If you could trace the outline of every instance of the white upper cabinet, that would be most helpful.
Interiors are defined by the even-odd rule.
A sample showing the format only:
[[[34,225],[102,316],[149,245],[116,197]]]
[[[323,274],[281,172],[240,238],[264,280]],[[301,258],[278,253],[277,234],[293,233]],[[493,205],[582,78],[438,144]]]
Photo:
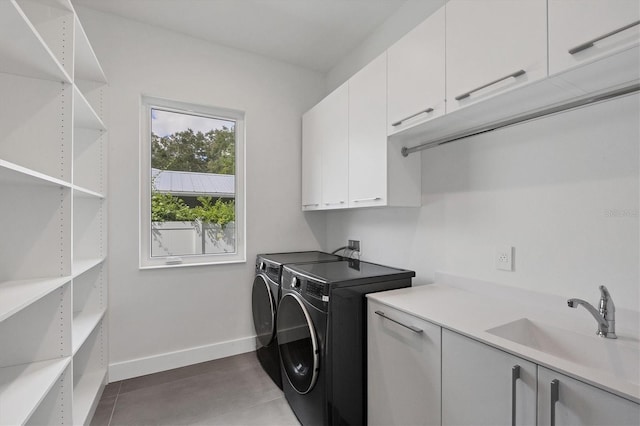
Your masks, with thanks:
[[[636,0],[549,0],[549,72],[586,93],[593,93],[613,88],[623,87],[637,82],[640,78],[640,25],[640,3]]]
[[[349,85],[345,83],[321,101],[303,116],[302,171],[302,210],[308,210],[346,208],[348,204],[348,119]]]
[[[302,210],[315,210],[319,209],[322,201],[322,155],[321,146],[319,142],[319,105],[317,105],[302,116]]]
[[[388,49],[388,103],[387,107],[388,115],[388,131],[389,135],[430,119],[441,116],[445,113],[445,8],[442,7],[422,23]]]
[[[386,91],[387,71],[387,57],[385,53],[375,59],[361,70],[349,80],[349,204],[350,208],[381,206],[420,206],[421,198],[420,157],[408,158],[402,157],[400,152],[401,146],[387,141],[387,95]]]
[[[348,203],[348,149],[349,145],[348,134],[349,119],[348,115],[349,89],[347,84],[344,84],[320,103],[319,124],[319,141],[322,152],[322,203],[325,208],[346,208]]]
[[[546,0],[486,0],[482,1],[470,0],[450,0],[446,5],[446,77],[447,113],[473,103],[482,100],[524,84],[547,77],[547,13]]]
[[[553,74],[597,58],[638,45],[640,40],[640,26],[637,22],[640,18],[640,2],[636,0],[549,0],[549,73]]]
[[[377,205],[387,205],[387,146],[386,123],[386,53],[374,60],[352,77],[349,81],[349,148],[348,152],[349,162],[349,207],[359,207]]]

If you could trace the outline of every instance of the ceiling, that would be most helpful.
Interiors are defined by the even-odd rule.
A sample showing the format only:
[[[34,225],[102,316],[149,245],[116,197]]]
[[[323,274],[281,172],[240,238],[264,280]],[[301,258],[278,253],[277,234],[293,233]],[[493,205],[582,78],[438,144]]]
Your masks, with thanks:
[[[74,0],[74,4],[89,7],[231,47],[255,53],[321,72],[327,72],[404,4],[407,0],[104,0]]]

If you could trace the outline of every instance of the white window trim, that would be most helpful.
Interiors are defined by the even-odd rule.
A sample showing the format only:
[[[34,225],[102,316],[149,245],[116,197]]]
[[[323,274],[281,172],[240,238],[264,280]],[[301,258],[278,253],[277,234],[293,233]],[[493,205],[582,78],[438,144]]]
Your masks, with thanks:
[[[228,264],[246,262],[246,198],[245,173],[246,167],[245,144],[245,114],[241,111],[224,108],[204,106],[142,95],[140,101],[140,159],[139,182],[140,195],[139,210],[139,269],[171,268],[193,266]],[[188,255],[169,257],[151,257],[151,184],[150,180],[151,160],[151,108],[160,108],[166,110],[232,120],[236,122],[236,172],[235,176],[236,240],[236,252],[227,254],[208,254]]]

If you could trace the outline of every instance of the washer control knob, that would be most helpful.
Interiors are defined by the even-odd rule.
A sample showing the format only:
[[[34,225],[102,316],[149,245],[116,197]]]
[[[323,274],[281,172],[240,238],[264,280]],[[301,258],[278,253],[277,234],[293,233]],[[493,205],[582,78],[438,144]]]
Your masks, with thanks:
[[[291,287],[295,289],[300,288],[301,283],[299,278],[294,276],[291,280]]]
[[[259,268],[261,271],[265,271],[266,270],[266,266],[265,262],[260,262],[259,267]]]

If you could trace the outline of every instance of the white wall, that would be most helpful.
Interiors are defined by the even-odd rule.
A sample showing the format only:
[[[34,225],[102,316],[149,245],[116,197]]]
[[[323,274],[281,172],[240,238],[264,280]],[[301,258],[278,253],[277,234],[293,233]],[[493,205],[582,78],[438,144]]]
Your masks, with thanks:
[[[250,298],[255,255],[261,251],[317,249],[324,240],[324,217],[305,217],[300,210],[300,164],[301,114],[319,100],[325,87],[324,76],[262,57],[216,45],[85,8],[78,8],[81,19],[109,81],[107,101],[109,136],[109,324],[111,381],[252,349],[254,332],[251,316]],[[139,104],[141,94],[187,102],[242,110],[246,112],[247,264],[139,271],[138,266],[138,236]]]
[[[578,297],[597,302],[599,296],[598,285],[607,284],[618,307],[640,310],[639,275],[639,180],[640,100],[638,94],[478,136],[422,152],[422,164],[423,206],[415,209],[375,209],[333,212],[327,217],[328,247],[336,246],[349,238],[362,240],[363,259],[412,269],[417,272],[416,284],[432,283],[435,270],[568,297]],[[497,245],[515,246],[515,272],[495,270],[494,251]]]
[[[355,49],[347,55],[327,73],[327,93],[331,92],[368,63],[382,53],[396,41],[445,4],[446,0],[407,0],[397,11],[380,25],[373,34],[368,37]]]

